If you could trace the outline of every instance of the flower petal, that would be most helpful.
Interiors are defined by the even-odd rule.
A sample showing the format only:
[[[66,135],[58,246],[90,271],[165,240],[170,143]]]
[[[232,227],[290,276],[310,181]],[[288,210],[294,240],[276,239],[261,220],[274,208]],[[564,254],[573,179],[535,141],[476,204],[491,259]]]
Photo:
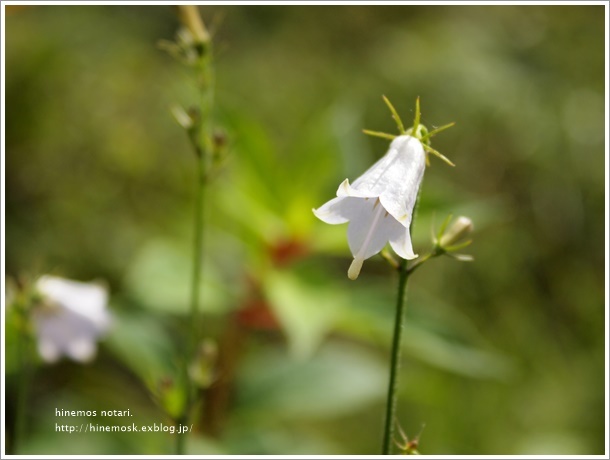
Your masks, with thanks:
[[[385,209],[406,228],[409,227],[411,216],[425,169],[425,153],[421,142],[417,139],[408,135],[402,135],[393,140],[386,155],[379,160],[350,186],[352,196],[378,196]]]
[[[42,276],[37,283],[37,287],[40,292],[65,308],[75,313],[83,316],[96,325],[99,329],[103,330],[107,328],[109,323],[109,317],[106,307],[108,299],[108,292],[102,287],[92,283],[84,283],[51,276]]]
[[[330,224],[341,224],[347,222],[349,219],[342,214],[342,208],[341,204],[345,198],[343,197],[340,197],[332,199],[320,207],[316,209],[312,209],[314,215],[324,222]]]
[[[370,199],[360,199],[361,203],[360,212],[351,219],[348,228],[348,240],[351,251],[355,258],[366,259],[380,252],[390,239],[395,239],[399,238],[400,234],[404,229],[383,207],[378,200]]]
[[[378,197],[378,194],[369,191],[365,189],[361,191],[351,186],[348,179],[345,179],[340,185],[337,191],[337,197],[347,197],[370,198],[374,198]]]
[[[77,361],[89,361],[94,357],[96,350],[96,341],[109,327],[111,318],[106,306],[108,294],[104,288],[98,285],[90,283],[83,283],[50,276],[44,276],[37,281],[37,288],[44,299],[40,306],[33,310],[32,317],[38,341],[39,353],[46,362],[55,362],[64,354]]]
[[[389,240],[392,248],[397,255],[404,259],[409,260],[419,257],[413,251],[411,239],[408,226],[407,228],[402,227],[402,231],[396,237]]]
[[[66,353],[69,357],[76,361],[83,362],[89,362],[96,356],[97,347],[94,341],[89,340],[85,337],[77,338],[69,343],[67,348]]]
[[[53,363],[58,361],[61,355],[61,353],[59,349],[52,341],[48,340],[39,340],[37,347],[39,353],[44,361],[49,363]]]
[[[321,220],[329,224],[340,224],[345,223],[361,213],[361,208],[364,200],[357,198],[346,196],[343,196],[332,199],[317,209],[313,209],[313,213]]]

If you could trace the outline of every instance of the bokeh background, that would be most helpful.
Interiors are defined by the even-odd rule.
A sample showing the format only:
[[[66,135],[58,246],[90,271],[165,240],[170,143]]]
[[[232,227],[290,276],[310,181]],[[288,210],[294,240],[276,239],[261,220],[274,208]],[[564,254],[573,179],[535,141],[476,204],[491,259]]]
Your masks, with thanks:
[[[380,448],[397,276],[379,256],[367,261],[357,282],[345,277],[351,258],[345,237],[346,227],[323,225],[310,211],[332,197],[341,181],[355,178],[386,151],[387,141],[364,136],[362,128],[395,132],[395,125],[380,97],[387,94],[407,123],[412,119],[415,97],[421,96],[423,123],[432,128],[455,120],[457,126],[434,138],[433,146],[456,162],[454,169],[433,158],[424,181],[414,237],[416,252],[431,248],[430,231],[449,214],[470,216],[475,223],[472,264],[441,257],[428,263],[410,281],[399,398],[399,423],[411,438],[421,432],[420,451],[427,454],[604,454],[605,309],[604,304],[604,138],[604,6],[201,6],[201,14],[214,35],[216,80],[215,124],[226,133],[229,155],[208,189],[206,207],[203,331],[218,344],[217,378],[197,412],[197,433],[188,439],[189,454],[377,454]],[[110,288],[114,326],[92,363],[37,364],[28,409],[26,454],[171,454],[174,442],[169,434],[56,434],[55,410],[130,409],[142,423],[170,423],[158,396],[173,385],[185,325],[192,254],[195,161],[186,136],[170,115],[170,106],[195,102],[195,87],[187,69],[158,47],[158,40],[171,40],[180,24],[170,6],[39,6],[6,10],[6,275],[12,279],[32,279],[46,272],[83,281],[104,280]],[[11,330],[7,331],[6,434],[11,436],[17,387]]]

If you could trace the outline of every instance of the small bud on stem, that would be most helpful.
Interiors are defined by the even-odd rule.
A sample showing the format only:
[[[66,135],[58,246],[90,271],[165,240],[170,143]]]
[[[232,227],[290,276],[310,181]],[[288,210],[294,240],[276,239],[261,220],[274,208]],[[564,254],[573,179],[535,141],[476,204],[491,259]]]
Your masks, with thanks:
[[[178,5],[177,7],[179,19],[191,33],[196,44],[207,44],[210,40],[210,36],[201,18],[197,5]]]

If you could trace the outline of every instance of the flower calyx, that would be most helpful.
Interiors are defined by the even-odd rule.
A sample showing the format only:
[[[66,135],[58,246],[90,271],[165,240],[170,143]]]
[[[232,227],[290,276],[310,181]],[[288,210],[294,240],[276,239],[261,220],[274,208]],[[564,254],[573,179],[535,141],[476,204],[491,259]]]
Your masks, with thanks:
[[[444,125],[429,131],[426,126],[421,123],[420,98],[416,98],[414,123],[412,127],[405,129],[402,121],[396,110],[385,94],[382,98],[388,107],[397,125],[400,135],[409,135],[417,139],[421,142],[423,147],[426,152],[426,165],[430,166],[428,154],[432,154],[436,156],[446,163],[451,166],[456,166],[453,162],[436,150],[431,147],[430,139],[437,134],[455,125],[455,122]],[[392,140],[398,136],[387,133],[365,129],[362,133],[376,137]]]

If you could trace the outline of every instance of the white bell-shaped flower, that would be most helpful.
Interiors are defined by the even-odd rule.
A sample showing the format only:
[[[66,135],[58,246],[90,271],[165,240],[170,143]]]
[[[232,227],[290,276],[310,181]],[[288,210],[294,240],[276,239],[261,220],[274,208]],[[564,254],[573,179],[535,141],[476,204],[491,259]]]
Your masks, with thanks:
[[[103,287],[93,283],[83,283],[52,276],[43,276],[36,282],[36,288],[42,297],[42,303],[32,311],[32,316],[38,343],[38,350],[42,358],[48,362],[56,362],[63,354],[76,361],[83,362],[90,361],[95,355],[97,349],[96,340],[106,332],[110,324],[110,315],[107,309],[108,293]]]
[[[364,260],[380,252],[388,242],[397,255],[408,260],[418,257],[413,250],[409,231],[413,210],[426,166],[426,155],[422,144],[419,139],[406,134],[396,137],[391,143],[388,152],[351,185],[347,179],[338,187],[337,196],[313,212],[318,218],[329,224],[340,224],[348,222],[348,241],[354,259],[348,271],[348,277],[353,280],[358,277]]]

